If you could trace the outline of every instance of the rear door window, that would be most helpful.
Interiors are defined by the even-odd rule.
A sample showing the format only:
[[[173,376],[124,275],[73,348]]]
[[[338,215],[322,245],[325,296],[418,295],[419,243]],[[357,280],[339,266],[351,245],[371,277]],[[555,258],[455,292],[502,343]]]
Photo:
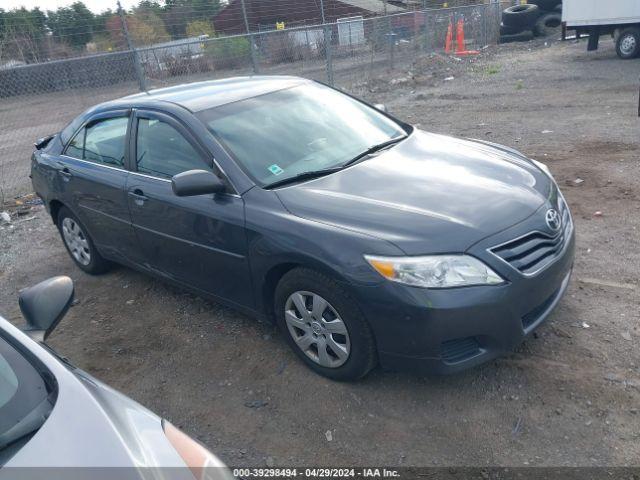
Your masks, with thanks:
[[[90,123],[78,132],[69,144],[65,152],[67,156],[101,164],[123,168],[124,164],[126,144],[126,138],[128,123],[128,117],[122,116],[98,120]]]

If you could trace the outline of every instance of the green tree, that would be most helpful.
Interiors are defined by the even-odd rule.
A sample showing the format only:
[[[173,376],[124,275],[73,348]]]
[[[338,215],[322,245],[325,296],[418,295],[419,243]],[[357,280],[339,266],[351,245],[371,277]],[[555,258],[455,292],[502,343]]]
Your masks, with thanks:
[[[160,16],[151,10],[140,10],[134,9],[133,13],[126,17],[128,28],[135,46],[144,45],[148,45],[169,40],[170,37]]]
[[[77,1],[69,7],[63,7],[56,10],[47,12],[47,24],[56,40],[67,44],[77,49],[83,48],[93,37],[95,21],[95,16],[81,1]]]
[[[187,36],[186,29],[187,25],[197,20],[202,20],[207,22],[211,22],[213,17],[221,8],[221,0],[166,0],[163,9],[163,13],[162,17],[165,23],[166,28],[173,38],[183,38]]]
[[[193,19],[211,21],[212,17],[219,11],[221,7],[220,0],[190,0],[191,5],[193,9]]]
[[[47,32],[45,14],[37,7],[30,11],[23,7],[7,11],[0,9],[0,59],[4,60],[9,59],[20,60],[26,62],[35,62],[40,60],[44,54],[45,46],[45,39]]]
[[[108,9],[100,13],[95,15],[94,20],[93,27],[94,35],[98,35],[108,33],[106,32],[107,28],[107,20],[115,14],[114,10]]]
[[[215,35],[215,31],[212,24],[208,21],[204,20],[195,20],[186,25],[186,37],[198,37],[202,35],[206,35],[212,39]]]

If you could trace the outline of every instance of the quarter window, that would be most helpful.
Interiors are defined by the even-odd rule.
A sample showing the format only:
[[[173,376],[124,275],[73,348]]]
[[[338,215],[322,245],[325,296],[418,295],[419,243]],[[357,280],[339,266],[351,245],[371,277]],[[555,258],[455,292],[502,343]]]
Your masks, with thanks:
[[[173,127],[166,122],[156,119],[140,118],[138,122],[136,157],[138,172],[163,178],[170,178],[177,174],[190,170],[208,168],[200,155],[188,140]]]
[[[80,130],[69,144],[65,153],[68,156],[102,164],[119,167],[123,167],[124,163],[128,117],[118,117],[114,118],[110,118],[91,123]]]

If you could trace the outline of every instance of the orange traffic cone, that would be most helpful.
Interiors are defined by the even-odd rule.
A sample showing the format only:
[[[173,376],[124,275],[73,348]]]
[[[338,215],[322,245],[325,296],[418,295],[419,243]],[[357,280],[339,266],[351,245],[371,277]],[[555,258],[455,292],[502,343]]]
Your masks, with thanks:
[[[456,40],[457,45],[456,46],[456,50],[455,54],[461,56],[471,55],[475,55],[480,53],[479,51],[471,50],[466,50],[464,30],[464,19],[460,18],[457,23]]]
[[[454,22],[450,21],[447,32],[445,43],[445,53],[449,54],[452,50],[453,36],[453,23]]]

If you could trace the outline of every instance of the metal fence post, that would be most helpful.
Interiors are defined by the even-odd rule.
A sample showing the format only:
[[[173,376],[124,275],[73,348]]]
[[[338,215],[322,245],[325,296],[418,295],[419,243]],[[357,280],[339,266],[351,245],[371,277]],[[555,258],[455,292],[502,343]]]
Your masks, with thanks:
[[[132,53],[133,57],[134,66],[139,85],[140,91],[146,91],[146,83],[143,71],[138,52],[134,47],[131,40],[127,26],[126,19],[119,0],[117,1],[118,13],[121,20],[123,30],[126,40],[128,48]]]
[[[388,15],[387,0],[383,0],[383,4],[384,10],[383,12],[386,19],[387,28],[387,32],[386,36],[388,40],[389,44],[389,59],[390,69],[392,70],[394,69],[395,45],[395,35],[393,32],[391,17]]]
[[[254,35],[251,33],[248,18],[246,9],[245,0],[241,0],[241,7],[244,21],[247,34],[249,36],[250,44],[250,53],[253,71],[255,74],[259,73],[258,62],[256,56],[256,45]]]
[[[333,86],[334,84],[333,70],[332,47],[332,29],[330,25],[327,25],[326,21],[324,5],[324,0],[320,0],[321,17],[323,26],[326,63],[327,77],[327,81],[329,85]]]

